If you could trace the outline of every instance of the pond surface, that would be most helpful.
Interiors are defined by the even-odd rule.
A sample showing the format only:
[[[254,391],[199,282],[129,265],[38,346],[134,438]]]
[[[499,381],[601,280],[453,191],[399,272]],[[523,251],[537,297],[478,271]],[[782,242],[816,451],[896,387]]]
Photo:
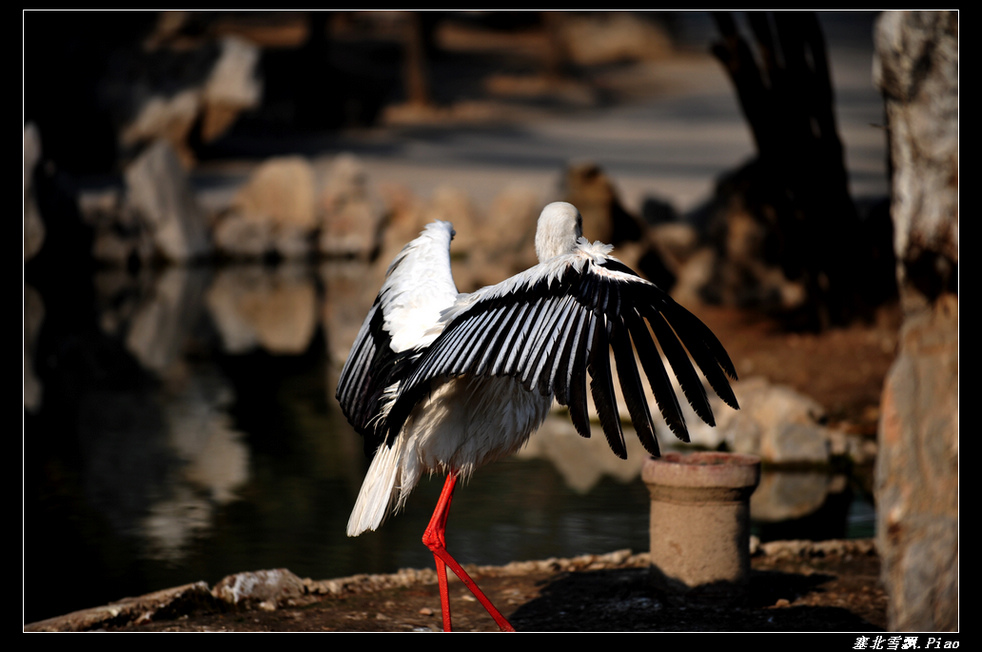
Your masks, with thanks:
[[[319,579],[429,567],[433,558],[419,540],[441,488],[442,477],[420,484],[404,511],[375,532],[348,539],[344,527],[368,463],[359,437],[345,421],[333,397],[340,361],[331,352],[349,347],[355,325],[338,323],[348,312],[330,304],[355,301],[337,293],[336,274],[316,269],[245,268],[221,271],[201,269],[135,276],[119,271],[65,283],[74,290],[65,296],[44,298],[42,323],[27,360],[42,397],[25,415],[24,575],[25,623],[193,581],[213,583],[234,572],[286,567],[299,576]],[[601,433],[588,440],[572,435],[567,416],[553,415],[521,454],[482,469],[456,493],[448,533],[450,551],[463,563],[492,564],[631,549],[640,552],[648,547],[648,492],[638,476],[644,453],[634,441],[626,463],[611,454]],[[874,513],[860,490],[846,478],[803,473],[766,473],[754,500],[755,533],[765,539],[871,537]]]

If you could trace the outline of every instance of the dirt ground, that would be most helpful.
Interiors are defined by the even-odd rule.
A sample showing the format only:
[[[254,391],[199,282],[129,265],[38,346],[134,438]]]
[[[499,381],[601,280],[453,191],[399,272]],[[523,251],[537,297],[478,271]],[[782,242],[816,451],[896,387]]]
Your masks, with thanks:
[[[878,583],[879,562],[869,542],[838,542],[828,549],[794,549],[794,545],[754,557],[750,581],[743,596],[735,601],[680,599],[660,594],[650,586],[643,556],[630,557],[622,562],[586,559],[529,572],[482,569],[474,577],[519,632],[621,632],[659,631],[682,632],[879,632],[886,627],[886,598]],[[183,614],[147,623],[106,630],[153,632],[271,632],[385,632],[440,631],[442,622],[436,583],[422,582],[400,587],[358,591],[337,596],[309,596],[277,609],[256,608],[239,611]],[[496,624],[458,581],[450,583],[454,631],[465,632],[497,632]]]

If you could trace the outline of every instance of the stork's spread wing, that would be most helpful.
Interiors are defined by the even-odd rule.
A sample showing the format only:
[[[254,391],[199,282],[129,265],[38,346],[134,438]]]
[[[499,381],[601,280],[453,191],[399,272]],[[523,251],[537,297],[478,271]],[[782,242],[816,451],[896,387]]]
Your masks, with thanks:
[[[520,275],[468,297],[465,308],[454,310],[440,336],[424,351],[400,389],[400,395],[388,416],[388,442],[393,440],[415,404],[426,396],[434,379],[465,374],[510,376],[520,380],[528,390],[553,395],[567,407],[578,433],[588,438],[590,431],[586,399],[586,372],[591,376],[591,391],[605,435],[614,453],[626,458],[626,449],[615,397],[609,350],[613,356],[625,402],[642,445],[653,455],[658,455],[658,445],[632,347],[632,341],[665,421],[679,438],[688,442],[686,424],[657,346],[673,369],[682,391],[697,414],[710,425],[715,425],[707,394],[692,365],[697,365],[718,395],[734,408],[738,405],[727,378],[737,376],[726,352],[708,327],[659,289],[613,258],[595,257],[584,263],[582,252],[575,252],[558,261],[541,264]]]
[[[435,336],[440,314],[453,303],[457,296],[450,269],[449,246],[454,233],[450,223],[437,221],[427,226],[418,238],[409,243],[396,257],[387,272],[386,279],[356,338],[340,376],[336,396],[344,414],[357,431],[365,437],[366,452],[372,454],[385,437],[385,423],[383,407],[388,389],[404,377],[412,361],[420,355],[416,347],[427,345]]]

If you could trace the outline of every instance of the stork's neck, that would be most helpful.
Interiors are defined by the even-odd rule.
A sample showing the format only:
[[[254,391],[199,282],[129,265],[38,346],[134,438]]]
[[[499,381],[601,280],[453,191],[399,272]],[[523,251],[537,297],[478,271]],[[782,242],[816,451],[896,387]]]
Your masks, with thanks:
[[[556,256],[570,253],[576,245],[577,241],[582,235],[582,219],[577,209],[571,204],[564,202],[554,202],[544,208],[538,220],[535,242],[536,253],[540,262],[544,262]]]

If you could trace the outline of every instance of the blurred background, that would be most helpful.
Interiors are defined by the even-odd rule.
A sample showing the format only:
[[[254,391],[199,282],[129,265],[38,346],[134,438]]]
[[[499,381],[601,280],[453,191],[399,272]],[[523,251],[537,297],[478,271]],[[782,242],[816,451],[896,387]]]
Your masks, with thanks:
[[[376,532],[348,540],[343,529],[369,460],[333,399],[338,373],[393,254],[433,218],[455,223],[454,272],[461,292],[498,281],[530,264],[535,217],[547,201],[569,199],[584,213],[586,236],[617,244],[616,254],[671,292],[712,326],[737,362],[742,412],[694,435],[695,447],[756,452],[765,457],[765,477],[753,500],[754,533],[762,539],[872,537],[875,517],[871,475],[881,383],[896,349],[896,292],[887,206],[889,184],[883,100],[873,81],[873,12],[831,12],[766,18],[780,46],[762,47],[761,26],[746,18],[694,12],[26,12],[24,16],[25,226],[24,311],[24,622],[182,584],[268,567],[318,579],[430,566],[432,557],[419,541],[443,479],[421,485],[405,511]],[[648,548],[648,493],[639,479],[641,448],[624,463],[610,454],[602,436],[580,440],[558,412],[520,455],[481,470],[455,497],[449,547],[463,563],[483,564]],[[756,43],[760,69],[747,68],[739,43]]]

